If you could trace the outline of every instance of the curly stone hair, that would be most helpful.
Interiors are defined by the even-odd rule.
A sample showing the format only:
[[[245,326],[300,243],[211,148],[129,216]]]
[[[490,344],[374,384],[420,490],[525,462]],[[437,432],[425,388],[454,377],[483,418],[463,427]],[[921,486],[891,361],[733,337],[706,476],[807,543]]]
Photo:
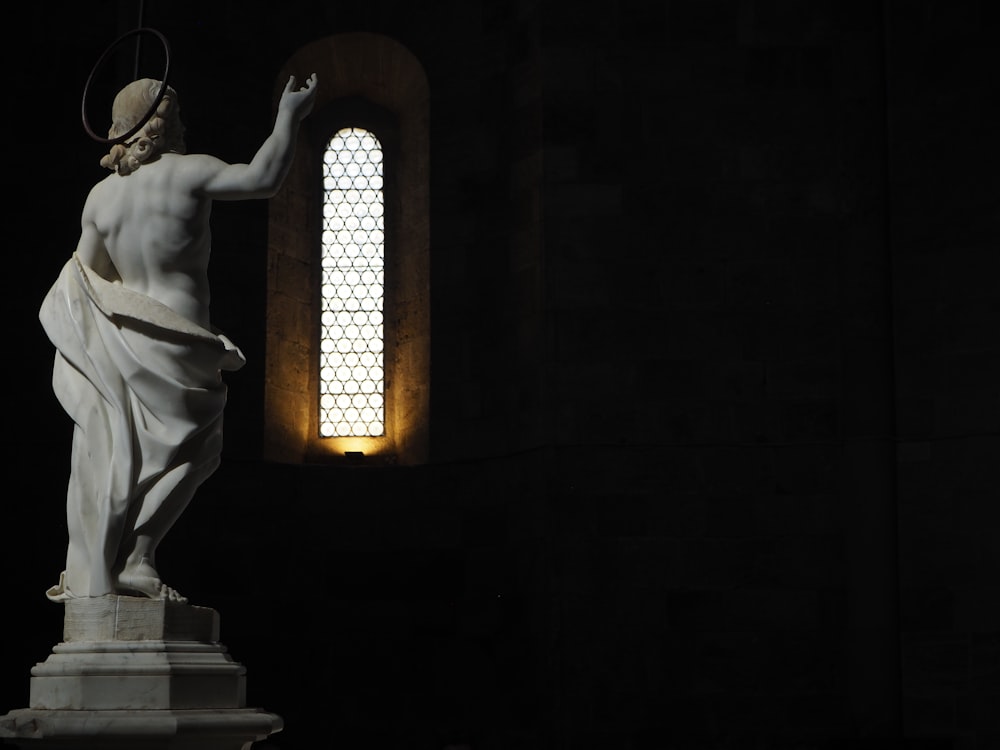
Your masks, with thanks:
[[[177,92],[169,85],[155,112],[129,142],[114,145],[108,154],[101,159],[101,166],[125,176],[137,170],[141,164],[164,152],[184,153],[184,128],[179,116],[179,105]],[[112,106],[112,125],[109,130],[109,138],[116,138],[132,129],[146,115],[160,90],[163,81],[145,78],[134,81],[123,88],[116,96]]]

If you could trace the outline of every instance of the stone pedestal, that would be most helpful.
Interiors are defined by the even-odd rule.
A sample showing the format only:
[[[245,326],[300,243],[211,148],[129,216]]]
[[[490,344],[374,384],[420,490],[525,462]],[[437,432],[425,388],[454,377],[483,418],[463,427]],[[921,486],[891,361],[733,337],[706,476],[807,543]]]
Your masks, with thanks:
[[[16,710],[0,718],[0,736],[23,747],[83,750],[124,749],[248,750],[253,743],[283,729],[281,717],[245,705],[246,668],[233,660],[219,641],[219,615],[210,608],[125,596],[66,600],[63,641],[54,647],[47,660],[32,668],[29,708]]]

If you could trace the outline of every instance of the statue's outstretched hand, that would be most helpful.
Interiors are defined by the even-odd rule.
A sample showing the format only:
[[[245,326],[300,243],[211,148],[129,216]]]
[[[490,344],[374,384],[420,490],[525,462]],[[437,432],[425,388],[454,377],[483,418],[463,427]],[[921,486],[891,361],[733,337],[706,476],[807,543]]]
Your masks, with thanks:
[[[303,87],[297,88],[295,75],[290,76],[286,84],[279,102],[279,110],[284,110],[292,114],[299,120],[305,118],[311,111],[313,107],[317,90],[317,77],[315,72],[306,79]]]

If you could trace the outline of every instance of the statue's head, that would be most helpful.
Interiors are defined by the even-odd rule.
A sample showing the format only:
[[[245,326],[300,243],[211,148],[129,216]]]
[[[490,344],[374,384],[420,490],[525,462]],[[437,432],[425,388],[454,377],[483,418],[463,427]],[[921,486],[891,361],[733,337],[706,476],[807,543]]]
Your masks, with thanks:
[[[143,126],[125,143],[114,145],[111,150],[101,161],[101,165],[122,175],[126,175],[136,170],[142,163],[152,160],[165,151],[184,153],[184,128],[179,115],[179,104],[176,91],[168,85],[155,112]],[[116,138],[130,131],[147,115],[162,87],[162,81],[144,78],[133,81],[116,94],[112,107],[112,124],[109,130],[108,138]]]

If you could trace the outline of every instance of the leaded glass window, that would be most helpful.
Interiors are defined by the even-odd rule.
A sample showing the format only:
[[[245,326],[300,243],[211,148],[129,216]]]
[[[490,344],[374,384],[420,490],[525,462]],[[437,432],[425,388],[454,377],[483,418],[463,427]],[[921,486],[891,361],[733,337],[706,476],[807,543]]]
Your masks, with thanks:
[[[322,279],[319,378],[319,429],[321,437],[378,437],[385,433],[385,401],[383,311],[385,250],[384,234],[383,153],[381,143],[373,133],[361,128],[348,127],[338,130],[328,142],[323,159],[324,198],[321,265]]]

